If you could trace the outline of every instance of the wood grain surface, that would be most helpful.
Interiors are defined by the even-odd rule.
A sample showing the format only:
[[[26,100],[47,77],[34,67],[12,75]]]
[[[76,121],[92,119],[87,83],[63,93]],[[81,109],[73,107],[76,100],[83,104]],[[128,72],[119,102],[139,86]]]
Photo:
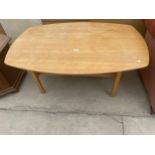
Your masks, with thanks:
[[[142,68],[147,66],[149,62],[148,48],[143,38],[136,29],[128,25],[107,23],[93,22],[74,22],[72,23],[59,23],[32,27],[26,30],[22,35],[18,37],[9,50],[5,60],[5,63],[8,65],[26,70],[37,72],[54,74],[75,75],[88,75],[119,72]]]

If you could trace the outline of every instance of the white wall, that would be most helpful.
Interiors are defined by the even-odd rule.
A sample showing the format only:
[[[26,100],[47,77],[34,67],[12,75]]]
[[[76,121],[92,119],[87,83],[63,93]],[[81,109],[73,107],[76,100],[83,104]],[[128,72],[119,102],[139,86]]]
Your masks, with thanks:
[[[14,40],[24,31],[29,27],[36,25],[40,25],[42,24],[40,19],[1,19],[0,22],[8,36],[9,36]]]

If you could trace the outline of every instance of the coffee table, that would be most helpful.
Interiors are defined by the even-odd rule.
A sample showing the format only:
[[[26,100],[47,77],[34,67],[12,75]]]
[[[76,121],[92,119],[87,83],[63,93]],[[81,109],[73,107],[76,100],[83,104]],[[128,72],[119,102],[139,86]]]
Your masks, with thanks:
[[[102,76],[112,74],[114,75],[114,81],[111,94],[113,96],[115,95],[119,85],[122,73],[122,72],[126,71],[133,70],[145,67],[149,64],[149,60],[148,49],[146,44],[143,38],[136,29],[129,25],[115,24],[110,23],[90,22],[72,22],[70,23],[61,23],[55,24],[43,25],[32,27],[28,29],[22,34],[17,38],[9,50],[7,55],[5,59],[5,64],[14,67],[30,71],[35,82],[41,93],[45,93],[45,89],[43,87],[39,78],[39,74],[54,74],[59,75],[82,76]]]

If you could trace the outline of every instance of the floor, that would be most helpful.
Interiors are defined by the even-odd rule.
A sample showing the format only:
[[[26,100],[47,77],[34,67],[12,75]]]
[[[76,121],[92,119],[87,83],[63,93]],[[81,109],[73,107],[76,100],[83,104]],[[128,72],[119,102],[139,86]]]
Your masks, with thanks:
[[[96,134],[108,134],[112,135],[133,134],[155,134],[155,119],[154,115],[150,115],[150,104],[148,98],[136,71],[131,71],[133,72],[124,73],[117,96],[113,97],[109,96],[112,84],[112,78],[95,78],[52,76],[42,76],[41,79],[47,92],[44,95],[39,93],[34,84],[29,73],[26,77],[18,93],[15,93],[5,96],[0,99],[0,134]]]

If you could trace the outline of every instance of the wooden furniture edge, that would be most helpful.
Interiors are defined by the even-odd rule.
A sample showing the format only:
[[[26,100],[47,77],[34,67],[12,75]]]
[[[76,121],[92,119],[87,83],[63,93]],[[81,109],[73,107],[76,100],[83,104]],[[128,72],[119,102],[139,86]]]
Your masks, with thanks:
[[[19,90],[20,85],[24,78],[26,74],[26,71],[21,70],[18,74],[18,75],[15,81],[12,86],[9,87],[1,91],[0,92],[0,96],[7,95],[5,94],[16,92]]]

